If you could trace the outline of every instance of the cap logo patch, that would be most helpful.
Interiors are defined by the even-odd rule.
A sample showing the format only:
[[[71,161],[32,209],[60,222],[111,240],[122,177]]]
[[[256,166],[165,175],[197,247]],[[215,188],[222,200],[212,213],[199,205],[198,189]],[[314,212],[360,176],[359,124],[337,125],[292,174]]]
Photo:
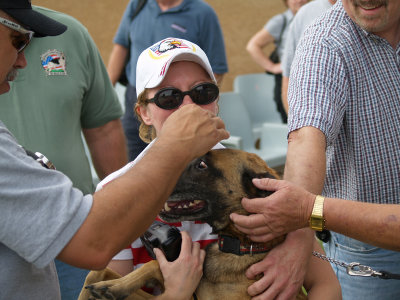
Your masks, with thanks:
[[[66,68],[66,61],[64,53],[61,51],[55,49],[53,50],[49,50],[43,54],[41,56],[41,63],[47,75],[67,75]]]
[[[160,59],[166,56],[168,56],[168,52],[178,48],[185,49],[190,49],[194,52],[196,52],[196,50],[194,46],[190,46],[185,43],[181,40],[168,38],[161,41],[153,46],[149,48],[149,54],[152,59]]]

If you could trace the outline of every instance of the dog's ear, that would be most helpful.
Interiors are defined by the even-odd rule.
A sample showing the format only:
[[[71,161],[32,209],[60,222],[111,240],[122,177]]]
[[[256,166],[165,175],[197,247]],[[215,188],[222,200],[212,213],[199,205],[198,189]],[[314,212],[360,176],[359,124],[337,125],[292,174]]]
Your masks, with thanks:
[[[272,192],[259,189],[252,183],[252,179],[255,178],[270,178],[275,179],[277,178],[276,174],[274,174],[267,172],[261,173],[257,173],[251,170],[247,169],[248,170],[244,170],[242,178],[242,185],[244,189],[244,191],[248,198],[266,197],[272,194]]]

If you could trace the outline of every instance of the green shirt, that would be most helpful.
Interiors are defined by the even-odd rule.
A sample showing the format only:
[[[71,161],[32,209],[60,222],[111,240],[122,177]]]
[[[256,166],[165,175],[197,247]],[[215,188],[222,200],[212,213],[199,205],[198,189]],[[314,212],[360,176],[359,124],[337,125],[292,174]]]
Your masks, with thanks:
[[[75,19],[61,13],[38,7],[34,9],[67,25],[68,29],[64,34],[55,37],[33,38],[31,44],[26,48],[25,53],[28,65],[25,69],[19,70],[19,74],[15,81],[11,83],[11,91],[0,96],[0,118],[17,139],[20,144],[28,150],[41,152],[51,160],[59,171],[63,171],[84,194],[92,193],[94,189],[89,163],[81,136],[81,129],[98,127],[118,118],[123,114],[114,89],[111,84],[102,59],[97,48],[85,27]]]

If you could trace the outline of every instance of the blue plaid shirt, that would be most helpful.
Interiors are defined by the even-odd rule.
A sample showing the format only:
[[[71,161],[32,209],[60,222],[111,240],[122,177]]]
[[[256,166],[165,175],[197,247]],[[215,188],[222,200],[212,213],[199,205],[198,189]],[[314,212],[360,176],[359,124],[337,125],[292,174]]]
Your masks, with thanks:
[[[398,44],[395,50],[386,40],[365,31],[353,22],[345,12],[342,4],[339,0],[332,9],[324,14],[306,30],[299,44],[291,70],[288,100],[290,108],[289,119],[289,132],[305,126],[312,126],[319,129],[325,134],[327,143],[327,171],[323,195],[374,203],[400,203],[400,70],[400,50]]]

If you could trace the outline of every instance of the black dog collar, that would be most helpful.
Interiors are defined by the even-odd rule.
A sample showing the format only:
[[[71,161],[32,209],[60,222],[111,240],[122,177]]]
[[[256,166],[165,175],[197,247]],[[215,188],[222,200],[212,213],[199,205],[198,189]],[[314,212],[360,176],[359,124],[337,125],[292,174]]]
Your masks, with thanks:
[[[240,240],[239,239],[224,235],[220,235],[222,236],[218,236],[218,240],[219,250],[226,253],[229,253],[237,255],[242,255],[249,254],[251,255],[261,253],[265,253],[269,251],[271,249],[269,245],[257,244],[249,244],[251,245],[245,244],[241,244]]]

